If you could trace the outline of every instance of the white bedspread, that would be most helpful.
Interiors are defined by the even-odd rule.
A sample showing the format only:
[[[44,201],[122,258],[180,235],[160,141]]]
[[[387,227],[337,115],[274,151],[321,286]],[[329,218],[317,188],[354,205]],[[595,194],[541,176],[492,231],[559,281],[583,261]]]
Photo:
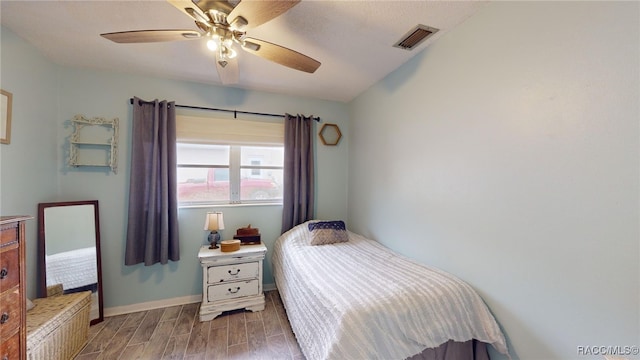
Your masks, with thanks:
[[[307,360],[336,359],[403,359],[451,340],[464,341],[474,339],[491,344],[501,353],[507,354],[505,339],[494,318],[480,297],[469,285],[452,275],[434,268],[427,267],[397,254],[375,241],[350,232],[348,242],[328,245],[310,246],[309,231],[305,222],[279,237],[275,244],[272,259],[275,280],[293,330]]]
[[[47,286],[58,284],[63,284],[64,290],[73,289],[97,283],[97,260],[95,247],[90,247],[69,251],[46,256],[46,280]]]

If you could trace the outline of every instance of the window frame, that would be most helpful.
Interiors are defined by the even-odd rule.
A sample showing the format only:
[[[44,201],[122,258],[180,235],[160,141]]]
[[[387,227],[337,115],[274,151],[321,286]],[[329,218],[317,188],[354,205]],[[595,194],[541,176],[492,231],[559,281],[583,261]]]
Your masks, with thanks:
[[[242,148],[253,148],[258,147],[263,148],[267,147],[280,148],[284,149],[284,144],[273,145],[241,144],[220,144],[214,144],[229,147],[229,154],[228,165],[215,165],[210,163],[192,164],[186,164],[176,163],[177,169],[184,168],[223,169],[228,169],[229,173],[229,199],[225,200],[193,201],[181,201],[178,197],[178,207],[185,207],[211,206],[230,205],[253,205],[258,204],[283,205],[283,198],[265,199],[241,199],[241,192],[242,170],[275,170],[279,170],[284,171],[284,163],[282,166],[266,165],[242,165]],[[178,141],[177,144],[194,144],[190,142],[184,142]],[[200,143],[196,145],[214,145],[213,144]]]

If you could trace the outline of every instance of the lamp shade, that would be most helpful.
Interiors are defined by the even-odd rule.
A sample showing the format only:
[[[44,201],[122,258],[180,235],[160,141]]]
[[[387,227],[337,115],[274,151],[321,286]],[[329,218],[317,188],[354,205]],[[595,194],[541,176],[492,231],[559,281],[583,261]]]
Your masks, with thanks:
[[[224,226],[223,215],[221,212],[209,212],[211,213],[207,213],[204,228],[204,230],[215,231],[220,230],[224,230]]]

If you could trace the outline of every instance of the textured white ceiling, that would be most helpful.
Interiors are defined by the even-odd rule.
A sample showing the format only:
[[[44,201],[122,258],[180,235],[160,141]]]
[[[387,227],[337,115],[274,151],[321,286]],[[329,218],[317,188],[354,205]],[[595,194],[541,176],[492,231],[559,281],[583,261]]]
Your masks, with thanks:
[[[239,54],[240,79],[236,87],[347,102],[400,66],[485,5],[485,1],[322,1],[304,0],[285,14],[246,32],[248,36],[268,41],[296,50],[321,62],[320,68],[313,74],[296,71],[245,52]],[[0,23],[39,49],[48,58],[58,64],[63,65],[141,74],[220,85],[213,54],[207,50],[203,39],[174,42],[138,44],[117,44],[100,37],[101,33],[135,30],[166,29],[197,29],[191,19],[167,2],[157,0],[135,1],[19,1],[0,0]],[[403,35],[419,23],[441,30],[411,52],[392,47]]]

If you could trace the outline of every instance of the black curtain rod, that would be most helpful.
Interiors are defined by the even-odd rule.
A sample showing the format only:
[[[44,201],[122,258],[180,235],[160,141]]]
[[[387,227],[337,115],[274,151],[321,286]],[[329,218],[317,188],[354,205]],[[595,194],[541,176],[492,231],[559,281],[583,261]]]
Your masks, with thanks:
[[[234,110],[214,108],[194,106],[175,104],[175,107],[201,110],[216,111],[233,113],[235,118],[237,118],[237,113],[244,114],[257,115],[261,116],[278,117],[284,118],[286,115],[279,114],[263,113]],[[140,102],[150,104],[155,102],[152,101],[147,101],[139,100]],[[316,121],[320,121],[320,117],[312,117],[311,118]],[[133,104],[135,99],[131,98],[129,103]]]

